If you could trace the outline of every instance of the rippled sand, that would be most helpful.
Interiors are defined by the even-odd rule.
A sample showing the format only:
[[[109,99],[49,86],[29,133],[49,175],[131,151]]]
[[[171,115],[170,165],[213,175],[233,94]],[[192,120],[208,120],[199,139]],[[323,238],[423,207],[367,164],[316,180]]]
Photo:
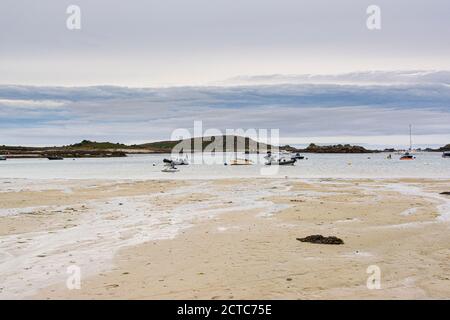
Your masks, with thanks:
[[[0,180],[0,298],[78,298],[111,299],[119,298],[170,299],[174,298],[201,299],[266,299],[415,298],[450,298],[449,229],[450,197],[438,193],[450,190],[450,180],[294,179],[266,179],[261,178],[182,181],[158,180],[136,181],[71,180]],[[295,239],[313,234],[332,235],[344,240],[344,245],[324,245],[299,242]],[[68,267],[73,265],[81,268],[81,290],[69,290],[66,285]],[[381,270],[381,289],[367,289],[367,268],[374,265]]]

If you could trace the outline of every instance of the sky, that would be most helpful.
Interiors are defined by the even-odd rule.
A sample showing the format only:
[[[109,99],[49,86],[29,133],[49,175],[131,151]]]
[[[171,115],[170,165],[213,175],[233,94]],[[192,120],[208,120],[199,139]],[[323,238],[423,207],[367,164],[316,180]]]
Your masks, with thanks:
[[[175,128],[192,127],[194,120],[202,120],[207,128],[279,128],[283,142],[292,144],[319,143],[355,143],[376,146],[403,146],[410,140],[407,136],[409,123],[413,123],[414,139],[417,145],[439,145],[450,143],[450,83],[450,2],[446,0],[310,0],[132,0],[128,1],[106,0],[1,0],[0,8],[0,144],[51,145],[72,143],[83,139],[106,140],[130,143],[168,139]],[[381,30],[370,30],[366,27],[367,7],[374,4],[381,8]],[[68,30],[66,8],[73,3],[81,8],[81,30]]]

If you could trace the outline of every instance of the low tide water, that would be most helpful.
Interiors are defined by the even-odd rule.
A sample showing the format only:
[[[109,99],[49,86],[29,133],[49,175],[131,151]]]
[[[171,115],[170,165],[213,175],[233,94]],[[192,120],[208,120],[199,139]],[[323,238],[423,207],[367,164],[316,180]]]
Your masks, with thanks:
[[[180,172],[166,173],[160,171],[164,168],[163,158],[170,158],[170,154],[132,155],[122,158],[89,158],[67,159],[59,161],[52,161],[45,159],[9,159],[5,161],[0,161],[0,179],[10,178],[31,179],[162,179],[168,178],[175,179],[242,178],[271,176],[276,177],[317,178],[437,178],[450,179],[450,159],[442,158],[441,153],[417,153],[414,161],[399,161],[400,155],[392,153],[392,159],[387,159],[387,153],[369,154],[304,154],[305,160],[300,160],[293,166],[285,166],[273,168],[264,165],[264,155],[251,154],[246,156],[256,164],[248,166],[237,166],[223,165],[235,157],[234,152],[214,155],[198,154],[194,158],[190,158],[191,165],[185,166],[179,166]],[[240,154],[238,158],[244,158],[245,154]]]

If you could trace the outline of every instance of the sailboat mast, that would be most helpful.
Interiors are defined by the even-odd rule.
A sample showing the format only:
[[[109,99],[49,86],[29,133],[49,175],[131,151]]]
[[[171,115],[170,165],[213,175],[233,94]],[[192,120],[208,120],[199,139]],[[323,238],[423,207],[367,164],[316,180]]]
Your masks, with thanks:
[[[412,127],[410,123],[409,127],[410,135],[410,147],[409,149],[411,152],[412,148]]]

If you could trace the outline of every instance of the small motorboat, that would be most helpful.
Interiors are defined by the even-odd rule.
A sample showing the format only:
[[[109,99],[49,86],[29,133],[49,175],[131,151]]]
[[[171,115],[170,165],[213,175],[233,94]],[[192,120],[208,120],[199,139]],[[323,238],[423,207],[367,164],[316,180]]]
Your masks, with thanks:
[[[230,165],[253,165],[253,162],[251,160],[247,159],[235,159],[230,161]]]
[[[443,151],[442,157],[445,158],[450,158],[450,151],[445,151],[444,153]]]
[[[278,165],[294,165],[296,161],[296,159],[294,158],[290,158],[292,159],[284,158],[285,157],[278,159]]]
[[[0,161],[6,161],[7,160],[6,156],[0,156]]]
[[[160,171],[169,173],[178,172],[179,170],[180,169],[176,168],[173,162],[168,163],[167,161],[165,164],[165,168]]]
[[[189,165],[189,163],[187,159],[186,158],[182,159],[180,158],[176,158],[178,159],[173,160],[173,163],[176,165]]]
[[[47,159],[50,160],[64,160],[64,158],[60,156],[48,156]]]
[[[187,158],[168,159],[166,158],[162,160],[164,161],[162,162],[167,163],[173,163],[175,165],[189,165]]]
[[[304,158],[305,157],[299,154],[301,153],[295,153],[297,154],[293,154],[291,157],[291,159],[299,160],[303,160]]]
[[[266,161],[265,165],[294,165],[297,160],[293,158],[284,157],[278,158],[278,159],[272,156],[266,156],[267,162]]]

